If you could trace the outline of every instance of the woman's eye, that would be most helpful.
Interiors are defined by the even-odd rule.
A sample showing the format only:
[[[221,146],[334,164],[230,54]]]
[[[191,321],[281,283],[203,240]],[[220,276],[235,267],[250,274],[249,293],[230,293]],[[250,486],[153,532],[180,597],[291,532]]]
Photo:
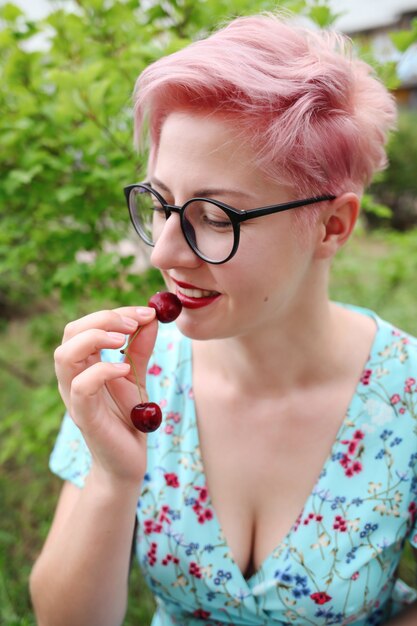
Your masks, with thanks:
[[[231,224],[230,220],[227,218],[225,219],[224,217],[216,216],[204,215],[203,218],[203,223],[214,228],[221,229],[230,228]]]

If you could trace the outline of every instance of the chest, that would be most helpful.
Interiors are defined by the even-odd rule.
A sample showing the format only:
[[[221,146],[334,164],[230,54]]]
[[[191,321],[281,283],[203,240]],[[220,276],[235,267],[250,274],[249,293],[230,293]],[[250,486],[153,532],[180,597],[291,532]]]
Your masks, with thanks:
[[[253,403],[226,402],[208,397],[199,401],[197,406],[202,459],[208,487],[216,512],[234,558],[247,577],[259,569],[266,558],[288,533],[298,517],[330,454],[342,422],[348,399],[342,388],[327,394],[325,403],[322,394],[311,394],[307,397],[298,397],[296,402],[286,399],[281,401],[253,399]]]
[[[185,623],[183,612],[199,613],[196,607],[204,607],[202,615],[221,620],[236,624],[242,611],[257,625],[272,623],[271,611],[279,622],[327,624],[327,611],[343,615],[349,624],[361,615],[370,614],[375,602],[383,604],[391,594],[392,584],[404,538],[410,531],[412,519],[409,509],[415,442],[411,437],[403,437],[396,423],[396,412],[379,398],[380,386],[361,388],[342,423],[335,419],[330,433],[332,402],[315,409],[316,420],[310,428],[301,417],[301,412],[288,411],[290,404],[275,407],[281,417],[279,430],[266,403],[258,403],[257,424],[249,428],[247,417],[236,401],[229,406],[222,397],[221,410],[209,412],[213,419],[204,419],[203,407],[188,389],[163,384],[164,393],[169,390],[171,411],[166,413],[163,427],[149,437],[149,467],[139,507],[138,555],[149,584],[170,610],[179,612],[178,623]],[[324,603],[326,611],[319,619],[317,612]],[[292,428],[284,427],[291,417]]]

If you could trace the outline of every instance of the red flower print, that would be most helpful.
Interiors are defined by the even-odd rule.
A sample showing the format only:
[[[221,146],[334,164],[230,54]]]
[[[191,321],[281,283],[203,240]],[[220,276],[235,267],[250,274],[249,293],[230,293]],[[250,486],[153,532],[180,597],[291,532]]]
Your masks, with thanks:
[[[321,605],[327,603],[333,598],[324,592],[316,592],[312,594],[311,593],[310,597],[315,603]]]
[[[207,619],[210,617],[211,613],[200,608],[193,612],[194,617],[195,617],[199,619]]]
[[[172,424],[166,424],[164,430],[165,433],[168,434],[172,434],[174,430],[174,428]]]
[[[148,370],[148,374],[152,375],[157,376],[162,372],[162,368],[156,364],[153,364]]]
[[[198,493],[198,498],[194,502],[192,506],[192,510],[196,513],[198,523],[202,524],[213,519],[213,511],[204,504],[208,498],[208,491],[205,485],[202,487],[196,486],[194,488]]]
[[[394,405],[401,401],[400,395],[397,393],[395,394],[393,394],[390,399],[391,404]]]
[[[348,477],[352,477],[356,474],[361,472],[362,470],[362,465],[359,461],[355,461],[345,469],[345,475]]]
[[[347,477],[351,477],[361,472],[363,468],[361,463],[353,458],[354,454],[358,458],[361,454],[364,448],[363,444],[359,444],[360,440],[364,438],[364,433],[358,429],[354,434],[352,440],[342,440],[341,443],[348,446],[347,453],[343,453],[339,461],[340,465],[344,468],[344,472]]]
[[[171,521],[169,517],[169,513],[170,509],[168,505],[163,505],[158,516],[158,520],[161,524],[163,522],[167,522],[171,525]]]
[[[360,382],[364,385],[369,385],[371,376],[372,374],[372,370],[370,369],[365,369],[363,372]]]
[[[181,417],[180,413],[171,411],[166,415],[166,419],[167,421],[171,420],[175,422],[175,423],[179,423],[181,419]]]
[[[351,579],[355,581],[356,580],[359,578],[359,572],[357,571],[352,574]]]
[[[340,464],[343,466],[341,467],[347,468],[350,462],[350,460],[347,454],[343,454],[341,459],[340,460]]]
[[[194,487],[195,490],[199,492],[198,499],[198,500],[202,502],[206,501],[208,496],[208,492],[207,487]]]
[[[353,455],[356,451],[357,445],[358,445],[357,441],[354,440],[350,442],[348,446],[348,454],[349,454]]]
[[[156,556],[157,544],[154,542],[152,542],[150,547],[147,553],[148,561],[148,562],[150,566],[154,566],[156,562]]]
[[[334,520],[333,529],[342,532],[346,532],[347,530],[346,520],[341,516],[337,515]]]
[[[154,522],[152,519],[148,519],[144,521],[144,533],[146,534],[150,534],[153,532],[157,533],[161,533],[162,529],[162,524]]]
[[[189,573],[193,576],[199,579],[203,578],[202,577],[201,569],[199,565],[195,562],[191,562],[189,565]]]
[[[178,476],[174,473],[165,473],[164,476],[167,486],[175,488],[178,488],[180,485],[178,478]]]
[[[294,532],[297,531],[300,525],[301,524],[303,511],[302,511],[297,518],[294,524],[293,528]]]
[[[179,564],[179,559],[173,555],[169,553],[168,553],[164,559],[161,562],[163,566],[166,566],[171,562],[175,564]]]
[[[416,380],[414,378],[410,377],[406,379],[404,389],[406,393],[411,393],[412,391],[412,387],[416,382]]]
[[[298,529],[298,527],[302,520],[303,525],[308,526],[311,521],[315,521],[319,522],[322,521],[323,517],[322,515],[318,515],[314,513],[310,512],[304,519],[303,521],[301,518],[301,514],[300,516],[297,520],[296,524]]]

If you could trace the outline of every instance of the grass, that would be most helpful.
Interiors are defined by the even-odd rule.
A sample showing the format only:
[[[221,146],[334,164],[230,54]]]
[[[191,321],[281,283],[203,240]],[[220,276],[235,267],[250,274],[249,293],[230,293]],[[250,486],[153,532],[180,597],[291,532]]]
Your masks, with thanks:
[[[63,325],[62,315],[55,311],[50,317],[29,320],[14,322],[3,335],[0,347],[0,363],[11,363],[15,369],[14,373],[4,366],[0,375],[0,403],[2,414],[0,422],[0,500],[2,507],[0,534],[0,626],[35,626],[27,588],[28,577],[34,560],[46,536],[61,482],[49,473],[47,465],[49,452],[55,438],[62,409],[56,389],[52,367],[52,348],[54,336]],[[373,308],[384,317],[411,333],[417,335],[417,291],[415,284],[417,273],[417,233],[402,235],[387,233],[368,234],[359,229],[351,241],[335,262],[331,290],[332,299]],[[129,609],[124,626],[144,626],[150,623],[154,605],[151,595],[147,590],[137,567],[132,570]],[[410,552],[408,548],[401,564],[401,576],[411,585],[415,579],[415,569]],[[37,340],[40,334],[47,335],[46,348],[41,347]],[[34,379],[34,386],[24,378],[27,374]]]

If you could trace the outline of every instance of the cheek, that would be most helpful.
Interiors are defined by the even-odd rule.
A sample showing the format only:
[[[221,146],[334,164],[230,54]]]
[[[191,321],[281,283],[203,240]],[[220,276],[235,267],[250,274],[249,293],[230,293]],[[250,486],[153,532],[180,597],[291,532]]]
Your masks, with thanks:
[[[272,227],[269,233],[263,233],[262,237],[247,237],[230,263],[225,265],[223,279],[219,274],[219,279],[229,293],[233,293],[235,302],[242,302],[259,311],[274,306],[299,288],[309,270],[311,262],[311,246],[306,242],[302,246],[296,236],[288,230],[281,230],[278,234],[276,228]]]

